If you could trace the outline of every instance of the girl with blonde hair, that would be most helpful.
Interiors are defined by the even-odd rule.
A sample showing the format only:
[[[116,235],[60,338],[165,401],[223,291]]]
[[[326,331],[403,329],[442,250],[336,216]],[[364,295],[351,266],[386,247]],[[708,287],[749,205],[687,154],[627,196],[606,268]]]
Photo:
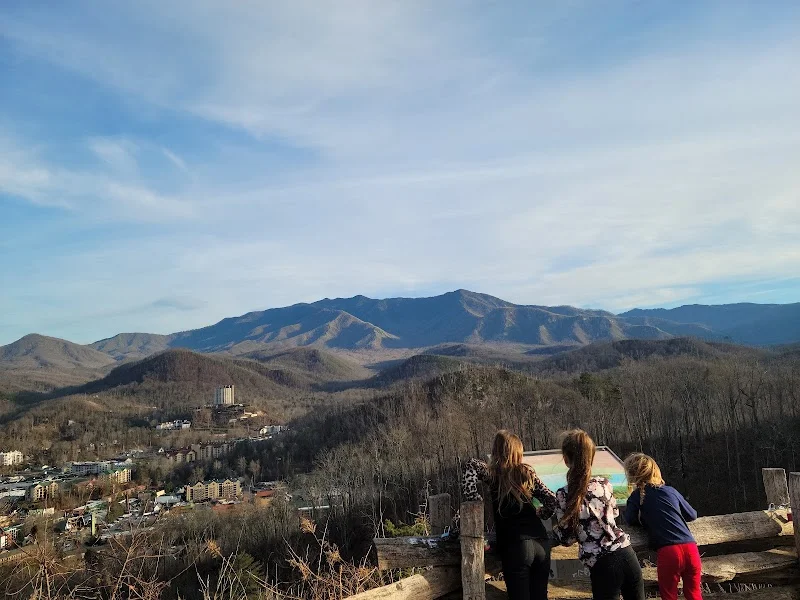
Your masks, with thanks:
[[[502,429],[495,436],[489,464],[477,459],[470,459],[465,466],[462,485],[463,498],[471,501],[482,500],[478,487],[480,481],[487,483],[490,491],[497,537],[495,547],[501,559],[509,600],[547,600],[547,589],[550,572],[550,541],[542,520],[552,517],[555,505],[555,496],[540,479],[533,468],[523,462],[523,446],[519,437]],[[535,498],[541,505],[537,510],[532,503]]]
[[[645,600],[644,582],[637,556],[631,546],[630,537],[615,523],[619,513],[613,493],[613,487],[608,479],[591,475],[596,449],[594,442],[586,432],[578,429],[564,433],[562,444],[562,455],[567,468],[567,486],[556,491],[557,504],[555,512],[558,522],[553,531],[557,539],[566,546],[579,542],[579,558],[589,570],[593,600],[619,600],[620,593],[624,600]]]
[[[636,452],[625,459],[625,467],[629,483],[635,487],[627,502],[625,517],[628,523],[641,525],[647,529],[651,548],[657,551],[657,570],[660,595],[663,600],[676,600],[678,596],[678,585],[682,578],[684,595],[687,600],[701,600],[701,561],[696,542],[687,525],[697,518],[697,513],[678,491],[665,484],[659,467],[653,457]]]

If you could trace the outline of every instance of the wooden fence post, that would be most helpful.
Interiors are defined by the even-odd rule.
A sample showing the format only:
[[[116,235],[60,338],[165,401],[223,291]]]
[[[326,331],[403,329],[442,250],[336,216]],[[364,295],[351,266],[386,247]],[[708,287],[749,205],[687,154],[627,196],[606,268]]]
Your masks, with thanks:
[[[798,554],[800,557],[800,525],[798,525],[797,518],[800,517],[800,472],[792,472],[789,476],[788,488],[792,509],[792,517],[795,541]]]
[[[772,504],[776,507],[789,505],[789,493],[786,474],[785,470],[781,468],[762,468],[762,476],[768,505]]]
[[[444,493],[436,495],[429,496],[428,501],[430,518],[431,532],[432,535],[442,535],[452,523],[452,519],[451,498],[450,494]]]
[[[484,506],[482,501],[463,502],[460,507],[461,574],[463,594],[463,600],[485,600],[485,582],[484,535]]]

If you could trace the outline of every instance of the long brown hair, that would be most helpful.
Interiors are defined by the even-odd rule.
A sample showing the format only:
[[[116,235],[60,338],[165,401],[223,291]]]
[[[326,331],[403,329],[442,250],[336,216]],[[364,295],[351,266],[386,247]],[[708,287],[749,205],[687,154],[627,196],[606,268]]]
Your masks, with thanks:
[[[567,479],[567,489],[566,510],[559,524],[566,527],[577,528],[583,503],[591,476],[591,472],[596,450],[595,444],[590,436],[584,430],[576,429],[564,433],[562,439],[562,454],[568,466]]]
[[[522,462],[523,454],[523,445],[519,437],[507,430],[499,430],[495,436],[491,456],[490,470],[492,481],[497,489],[499,507],[513,499],[520,507],[525,503],[531,501],[535,473],[533,469]]]
[[[647,485],[653,485],[659,487],[664,485],[664,481],[659,466],[653,458],[643,453],[635,453],[630,455],[625,459],[624,464],[629,484],[639,489],[640,493],[640,506],[643,504]]]

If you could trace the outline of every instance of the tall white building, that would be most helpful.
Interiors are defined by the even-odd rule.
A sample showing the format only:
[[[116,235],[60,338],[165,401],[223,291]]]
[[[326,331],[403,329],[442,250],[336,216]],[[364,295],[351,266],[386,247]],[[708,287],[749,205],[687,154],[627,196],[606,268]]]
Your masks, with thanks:
[[[215,392],[213,406],[233,405],[235,403],[234,396],[234,385],[228,385],[216,388]]]
[[[16,450],[12,450],[12,451],[0,453],[0,465],[5,466],[11,466],[23,463],[24,458],[21,452]]]

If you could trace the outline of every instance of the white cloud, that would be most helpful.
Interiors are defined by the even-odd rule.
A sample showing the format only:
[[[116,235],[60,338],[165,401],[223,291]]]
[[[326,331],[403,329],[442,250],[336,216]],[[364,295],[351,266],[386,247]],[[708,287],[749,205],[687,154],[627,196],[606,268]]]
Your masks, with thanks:
[[[91,138],[88,142],[89,149],[102,161],[108,165],[115,171],[121,174],[129,176],[136,175],[138,171],[138,163],[135,155],[138,150],[137,145],[128,140],[119,140],[107,138]]]
[[[194,202],[179,196],[161,193],[136,179],[124,174],[135,167],[135,163],[123,145],[105,141],[93,140],[90,147],[110,168],[104,171],[61,167],[32,152],[21,152],[22,143],[9,141],[5,136],[5,152],[0,144],[0,193],[26,200],[38,205],[55,207],[77,213],[97,221],[117,220],[151,222],[192,218],[196,208]]]

